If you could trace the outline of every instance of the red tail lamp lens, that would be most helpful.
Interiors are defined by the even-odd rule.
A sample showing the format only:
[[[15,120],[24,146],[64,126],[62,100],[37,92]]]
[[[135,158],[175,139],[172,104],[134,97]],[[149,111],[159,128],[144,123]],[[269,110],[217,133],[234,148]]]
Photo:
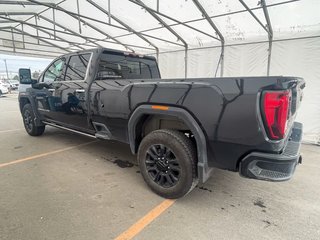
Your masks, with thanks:
[[[263,98],[263,107],[265,124],[268,131],[269,138],[274,140],[281,139],[285,136],[287,125],[288,120],[288,116],[290,97],[290,91],[270,91],[264,93]]]

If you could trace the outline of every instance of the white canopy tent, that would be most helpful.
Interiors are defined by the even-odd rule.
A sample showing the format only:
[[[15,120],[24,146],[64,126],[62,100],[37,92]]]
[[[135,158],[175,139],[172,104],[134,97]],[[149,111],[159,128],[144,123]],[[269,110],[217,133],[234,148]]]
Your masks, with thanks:
[[[32,0],[24,1],[0,0],[0,53],[34,56],[50,58],[66,53],[99,46],[157,56],[163,78],[186,77],[246,76],[287,75],[303,77],[307,83],[303,102],[298,118],[305,126],[305,140],[316,143],[320,141],[320,70],[320,0],[314,0],[123,0]]]

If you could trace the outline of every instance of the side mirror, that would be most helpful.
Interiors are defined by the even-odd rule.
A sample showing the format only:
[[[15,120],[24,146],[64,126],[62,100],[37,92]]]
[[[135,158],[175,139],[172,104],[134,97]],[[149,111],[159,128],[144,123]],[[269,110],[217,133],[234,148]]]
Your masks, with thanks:
[[[31,81],[33,81],[31,77],[31,73],[30,69],[22,68],[20,68],[19,71],[19,80],[20,84],[30,84],[34,83]]]

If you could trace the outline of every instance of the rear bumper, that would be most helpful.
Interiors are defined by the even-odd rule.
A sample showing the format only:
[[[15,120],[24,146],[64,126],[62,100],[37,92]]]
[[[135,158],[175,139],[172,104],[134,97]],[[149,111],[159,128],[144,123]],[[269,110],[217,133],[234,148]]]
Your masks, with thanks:
[[[302,123],[295,122],[293,126],[292,132],[287,144],[282,153],[276,154],[265,153],[259,152],[253,152],[247,155],[240,163],[239,172],[241,176],[248,178],[271,181],[282,181],[289,180],[292,176],[298,163],[301,163],[302,159],[300,155],[300,150],[302,135]]]

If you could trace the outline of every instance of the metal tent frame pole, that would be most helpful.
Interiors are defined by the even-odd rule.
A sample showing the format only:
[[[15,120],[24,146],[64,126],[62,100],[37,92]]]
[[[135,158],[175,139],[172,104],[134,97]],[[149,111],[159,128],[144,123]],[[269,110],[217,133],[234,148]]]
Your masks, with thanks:
[[[5,0],[1,0],[1,3],[0,4],[9,5],[19,5],[23,6],[28,5],[37,5],[37,4],[25,1],[15,1]]]
[[[13,47],[13,52],[17,51],[16,50],[15,42],[14,39],[14,35],[12,27],[11,29],[11,35]]]
[[[221,77],[223,76],[224,66],[224,50],[225,40],[222,34],[209,16],[206,11],[203,7],[198,0],[193,0],[194,3],[198,9],[205,18],[210,25],[214,30],[217,35],[219,36],[219,40],[221,43],[221,53],[218,64],[217,69],[218,69],[220,63],[221,68],[220,73]],[[216,70],[215,75],[216,77],[217,71],[217,70]]]
[[[81,21],[85,24],[86,24],[84,20],[82,18],[90,20],[94,22],[106,25],[117,28],[123,30],[127,31],[129,30],[124,27],[121,27],[117,25],[111,24],[86,16],[69,11],[62,8],[57,5],[53,4],[45,3],[34,0],[27,0],[30,2],[40,5],[45,6],[49,8],[53,8],[62,12],[63,12],[77,20],[78,20],[78,17],[80,17]],[[177,45],[183,46],[183,45],[176,43],[160,38],[149,35],[139,32],[140,33],[148,37],[156,39],[162,41]],[[108,38],[118,42],[117,44],[130,46],[129,44],[126,44],[120,43],[119,42],[115,37],[108,35]],[[94,27],[99,31],[103,32],[104,36],[105,35],[107,34],[98,28],[96,27]],[[143,48],[145,47],[131,45],[131,46],[135,47],[139,48]],[[124,48],[131,50],[132,51],[134,50],[127,47]],[[89,25],[93,26],[92,24]]]
[[[150,11],[148,7],[141,1],[139,0],[135,0],[134,3],[136,3],[140,6],[144,8],[147,12],[161,24],[170,32],[176,37],[177,37],[178,40],[182,42],[185,48],[185,78],[187,77],[188,59],[187,55],[188,51],[188,45],[186,41],[175,31],[165,22],[158,16],[152,11]]]
[[[240,3],[244,6],[247,11],[259,24],[269,35],[269,31],[268,29],[260,20],[247,5],[243,0],[239,0]]]
[[[38,3],[39,3],[44,6],[48,7],[49,8],[35,14],[40,14],[45,11],[46,11],[51,8],[53,8],[61,3],[67,1],[65,0],[60,1],[56,4],[42,3],[34,0],[20,1],[8,1],[2,0],[1,2],[0,0],[0,5],[4,4],[17,5],[38,5]],[[215,18],[237,14],[242,13],[247,11],[245,8],[244,10],[240,10],[221,14],[217,15],[210,16],[210,18]],[[171,27],[183,24],[191,23],[201,21],[206,19],[204,18],[200,18],[196,19],[170,24],[167,25]],[[300,0],[289,0],[285,1],[272,4],[266,5],[267,8],[275,6],[283,5],[299,1],[302,1]],[[163,26],[158,26],[160,27],[155,27],[140,31],[138,32],[142,34],[146,32],[164,28]],[[107,23],[85,16],[81,15],[79,16],[81,16],[88,19],[105,24]],[[115,36],[115,38],[119,37],[128,36],[133,34],[135,33],[126,33],[128,34],[118,35],[120,36]],[[251,11],[260,9],[264,8],[261,6],[257,6],[259,7],[252,8],[250,9]],[[126,30],[125,29],[118,26],[110,24],[106,24],[120,29]],[[161,15],[162,13],[155,11],[157,14]],[[65,10],[65,11],[70,12],[70,11]],[[73,13],[74,14],[78,15],[79,14]],[[25,20],[26,21],[30,19]]]
[[[153,47],[154,47],[155,50],[157,55],[157,60],[159,57],[159,49],[155,44],[151,42],[145,37],[140,33],[139,33],[127,24],[124,22],[119,18],[113,15],[110,11],[106,10],[96,3],[91,0],[85,0],[89,3],[102,12],[108,15],[109,19],[109,24],[110,22],[110,18],[114,19],[116,21],[127,29],[131,32],[132,32],[137,36],[146,42]],[[108,5],[110,9],[110,2]]]
[[[15,42],[18,43],[31,45],[40,46],[52,48],[56,48],[51,45],[43,44],[43,43],[40,45],[34,42],[30,42],[25,40],[26,41],[21,40],[23,41],[15,39]],[[11,41],[12,41],[12,37],[11,39],[5,38],[0,37],[0,40]],[[0,30],[0,31],[8,33],[10,33],[12,32],[7,30],[1,29]],[[15,32],[13,33],[15,34],[19,34],[21,33]],[[22,48],[28,49],[25,46]],[[46,52],[50,52],[49,50]],[[43,39],[48,39],[46,38],[45,38]],[[31,50],[30,47],[29,50]],[[43,51],[42,49],[41,51]],[[53,50],[52,52],[54,52]]]
[[[268,52],[267,73],[267,75],[268,77],[270,73],[271,57],[272,46],[273,36],[273,32],[269,16],[265,0],[261,0],[260,3],[261,3],[261,7],[263,10],[266,21],[266,27],[260,20],[246,4],[243,0],[239,0],[239,1],[246,9],[250,14],[268,34],[268,45],[269,43]]]
[[[193,30],[209,37],[217,40],[221,40],[216,37],[199,29],[198,29],[187,24],[178,20],[163,13],[159,12],[159,10],[157,10],[157,11],[147,6],[143,3],[137,2],[139,0],[129,0],[129,1],[142,7],[149,11],[150,11],[156,14],[164,17],[168,19],[177,23],[177,25],[181,25]],[[166,25],[170,26],[169,24]],[[142,33],[143,31],[139,32]],[[160,28],[162,28],[161,26]]]
[[[52,29],[47,27],[41,26],[37,24],[31,24],[31,23],[20,20],[17,20],[5,17],[0,16],[0,18],[5,19],[22,24],[28,25],[32,27],[35,27],[39,29],[45,29],[50,31],[54,31]],[[83,20],[80,20],[85,24],[91,27],[95,30],[108,37],[110,35],[106,35],[101,29],[99,29]],[[98,41],[103,41],[115,44],[117,44],[124,45],[121,43],[117,40],[114,42],[109,41],[105,41],[105,39],[98,39],[89,37],[91,38],[89,39],[95,39]],[[152,48],[148,48],[148,47],[126,44],[126,45],[130,47],[130,46],[138,48],[148,49],[149,50],[153,50]],[[36,23],[38,23],[37,19],[40,18],[46,18],[40,15],[39,16],[35,16]],[[55,31],[61,33],[66,34],[73,35],[56,29]],[[37,13],[26,13],[27,15],[31,14],[34,15]],[[67,28],[61,25],[60,24],[61,28],[67,29]],[[82,35],[78,34],[76,34],[77,36],[82,37]],[[98,44],[92,41],[91,42],[93,43],[97,45],[99,45]],[[1,14],[1,12],[0,11],[0,15],[7,15],[5,14]],[[58,23],[55,22],[56,25],[58,26]],[[10,15],[14,15],[14,13],[13,13]],[[51,22],[54,23],[52,20]],[[8,14],[9,15],[11,14],[10,13]],[[48,20],[47,17],[46,20]]]
[[[0,1],[0,4],[16,5],[20,5],[24,7],[26,6],[24,5],[38,5],[36,4],[25,1]],[[36,13],[36,15],[39,14],[41,14],[51,9],[52,8],[47,8],[41,11]],[[58,5],[68,0],[62,0],[55,4]],[[33,18],[31,17],[29,18],[28,18],[22,21],[24,21],[25,22]],[[21,24],[19,24],[14,27],[17,27]]]
[[[273,36],[273,31],[272,26],[269,15],[265,0],[261,0],[261,4],[263,9],[264,15],[267,23],[268,33],[269,44],[268,55],[267,73],[267,76],[271,75],[270,74],[272,52]]]
[[[44,39],[45,40],[56,41],[65,43],[66,42],[61,40],[49,38],[48,37],[40,36],[39,37],[35,35],[29,33],[25,31],[21,31],[21,36],[23,34],[24,34],[28,36],[36,39],[40,41]],[[49,46],[42,43],[38,44],[37,43],[24,41],[25,43],[34,45],[43,46],[44,46],[48,47]],[[11,33],[11,31],[0,29],[0,31],[7,32],[7,33]],[[0,39],[11,41],[11,39],[1,38]],[[68,41],[71,44],[76,44],[76,42],[72,42]],[[14,32],[14,34],[20,34],[19,32]],[[22,42],[23,44],[23,41],[19,41],[15,40],[15,42]],[[18,29],[17,27],[13,27],[13,28]],[[67,48],[63,48],[65,52],[65,50]],[[91,47],[94,47],[90,45],[88,45]]]
[[[106,33],[97,27],[82,19],[79,17],[84,17],[83,15],[77,14],[66,10],[58,6],[53,6],[53,5],[40,2],[32,0],[27,0],[30,2],[36,3],[43,6],[50,7],[63,12],[67,14],[73,18],[79,21],[93,29],[101,34],[106,36],[107,38],[111,39],[117,43],[121,45],[127,49],[133,52],[134,52],[134,49],[125,44],[118,40],[114,38],[110,35]],[[86,18],[91,19],[91,18],[86,17]],[[81,32],[80,33],[81,35]]]
[[[38,26],[38,19],[39,18],[35,17],[35,25]],[[39,32],[37,28],[36,33],[38,38],[39,36]],[[27,25],[30,25],[25,22],[24,23]],[[39,40],[38,39],[38,44],[40,44]],[[20,23],[21,25],[21,22]],[[16,27],[17,27],[17,26],[16,25]]]
[[[0,15],[0,18],[5,19],[12,20],[16,22],[20,22],[21,26],[26,25],[27,25],[35,29],[37,33],[38,42],[41,37],[39,35],[39,31],[40,31],[50,36],[54,35],[53,34],[47,31],[42,29],[37,25],[30,24],[19,20],[15,20],[10,18],[2,17]],[[56,36],[54,36],[58,39],[50,39],[48,40],[55,40],[59,39],[62,43],[63,42],[70,44],[72,43],[62,37]],[[25,33],[24,29],[22,29],[23,34],[22,35],[24,40],[24,33]],[[84,50],[84,48],[80,46],[76,46],[79,48],[83,50]],[[14,28],[17,29],[17,27]]]
[[[101,45],[96,43],[89,38],[77,33],[77,32],[74,31],[69,28],[66,27],[50,19],[48,19],[48,18],[41,15],[39,15],[40,18],[50,23],[54,24],[59,27],[66,30],[67,31],[78,37],[79,37],[85,40],[86,41],[90,42],[95,45],[101,47],[102,47]],[[75,43],[74,45],[76,45]]]
[[[244,10],[240,10],[226,13],[210,16],[208,16],[212,19],[221,17],[228,16],[241,13],[247,12],[247,10],[245,8]],[[283,5],[299,1],[302,1],[300,0],[288,0],[286,1],[277,3],[266,5],[267,8],[276,6]],[[158,26],[160,27],[155,27],[139,31],[139,33],[145,34],[143,33],[147,32],[164,28],[163,26]],[[197,19],[196,19],[180,22],[184,24],[188,23],[192,23],[200,21],[205,20],[205,18],[199,18]],[[115,38],[127,36],[134,34],[132,33],[128,33],[116,36],[115,37]],[[180,23],[171,23],[173,24],[168,24],[168,26],[172,27],[180,25]],[[261,9],[263,8],[260,6],[258,7],[252,8],[250,9],[251,11]],[[155,13],[160,14],[158,15],[162,14],[155,11]]]
[[[22,35],[23,46],[25,49],[25,36],[23,33]],[[24,33],[24,24],[21,24],[22,33],[23,31]]]
[[[23,33],[24,34],[31,37],[42,41],[46,43],[62,50],[65,52],[71,52],[70,50],[66,50],[66,49],[60,46],[55,44],[43,39],[41,39],[38,37],[32,35],[26,32],[23,32],[19,29],[15,28],[11,28],[11,29],[15,29],[14,30],[19,32],[21,34]]]
[[[53,35],[54,37],[55,38],[51,40],[56,40],[58,39],[62,41],[60,42],[64,42],[70,44],[70,45],[73,44],[73,43],[62,37],[58,36],[56,36],[56,31],[54,28],[53,32],[54,30],[54,34],[51,33],[45,30],[39,28],[39,26],[29,26],[37,30],[38,31],[40,31],[51,36]],[[86,49],[80,46],[75,46],[83,50],[84,50]],[[23,24],[25,24],[23,21],[21,24],[23,27]],[[22,31],[24,32],[23,28]]]
[[[24,28],[28,25],[36,29],[37,36],[28,33],[28,34],[36,39],[41,46],[40,41],[44,42],[45,37],[39,36],[39,32],[43,29],[50,31],[53,31],[53,36],[56,38],[56,34],[59,33],[73,35],[85,39],[85,41],[95,45],[99,45],[98,41],[107,42],[121,45],[128,49],[126,46],[136,48],[144,48],[150,50],[156,49],[157,45],[152,46],[150,43],[148,44],[154,48],[148,48],[118,42],[118,38],[135,34],[141,38],[149,41],[150,38],[169,43],[178,46],[184,47],[185,51],[185,76],[187,76],[188,61],[187,56],[189,48],[187,43],[183,41],[183,36],[178,34],[178,38],[173,32],[177,34],[172,27],[177,26],[184,26],[205,35],[221,41],[221,54],[218,65],[220,64],[221,70],[221,75],[223,75],[224,65],[224,50],[225,46],[224,39],[219,36],[218,31],[215,30],[219,38],[195,28],[189,25],[189,23],[205,20],[215,29],[213,25],[209,22],[216,18],[246,12],[248,12],[268,34],[268,41],[269,45],[268,52],[268,58],[267,75],[270,75],[273,37],[273,30],[268,11],[269,7],[288,4],[294,2],[301,1],[299,0],[289,0],[267,5],[265,0],[260,0],[260,6],[255,7],[250,9],[245,3],[245,0],[238,0],[245,8],[242,10],[235,11],[212,16],[209,16],[198,0],[193,0],[198,9],[204,13],[202,18],[194,19],[186,21],[180,21],[159,11],[160,0],[157,0],[156,10],[149,7],[140,0],[128,0],[133,3],[134,3],[143,8],[154,17],[156,17],[165,23],[160,16],[162,16],[174,22],[170,24],[162,24],[159,20],[160,26],[138,31],[136,31],[127,25],[121,24],[121,19],[118,17],[120,25],[111,24],[112,15],[110,9],[110,0],[107,1],[108,6],[108,10],[105,10],[108,14],[109,21],[102,21],[89,16],[81,15],[80,12],[80,5],[81,1],[77,0],[78,6],[73,12],[60,7],[59,4],[67,0],[62,0],[55,4],[54,3],[42,2],[36,0],[18,1],[13,1],[1,0],[0,5],[8,5],[31,6],[40,5],[47,8],[39,12],[0,12],[0,15],[31,15],[33,16],[22,21],[17,21],[9,20],[0,22],[4,23],[8,22],[17,22],[18,24],[15,28],[21,25],[23,42],[25,42],[24,35],[28,35]],[[55,10],[61,11],[79,21],[79,28],[80,34],[60,24],[60,28],[66,29],[68,32],[59,31],[56,27],[59,25],[53,15],[53,29],[47,28],[38,24],[39,17],[43,17],[40,15],[51,8],[54,14]],[[87,19],[95,23],[103,24],[108,26],[127,31],[126,33],[116,36],[107,35],[102,29],[94,25],[89,26],[84,19]],[[165,28],[176,36],[180,42],[170,41],[166,39],[150,35],[145,33],[155,30]],[[104,39],[99,39],[89,36],[82,36],[81,22],[96,31],[108,37]],[[62,37],[58,37],[58,39],[46,39],[53,41],[66,42],[72,43],[70,47],[82,48],[78,46],[84,45],[91,46],[86,43],[73,43],[72,41],[68,41]],[[262,8],[266,22],[265,26],[259,18],[252,12]],[[28,22],[30,20],[35,16],[35,25]],[[94,2],[91,0],[87,0],[87,2]],[[108,41],[108,39],[112,39],[114,41]],[[158,56],[160,52],[156,50]],[[15,40],[12,32],[13,41]],[[172,32],[168,29],[174,30]],[[114,17],[113,19],[117,21]]]

